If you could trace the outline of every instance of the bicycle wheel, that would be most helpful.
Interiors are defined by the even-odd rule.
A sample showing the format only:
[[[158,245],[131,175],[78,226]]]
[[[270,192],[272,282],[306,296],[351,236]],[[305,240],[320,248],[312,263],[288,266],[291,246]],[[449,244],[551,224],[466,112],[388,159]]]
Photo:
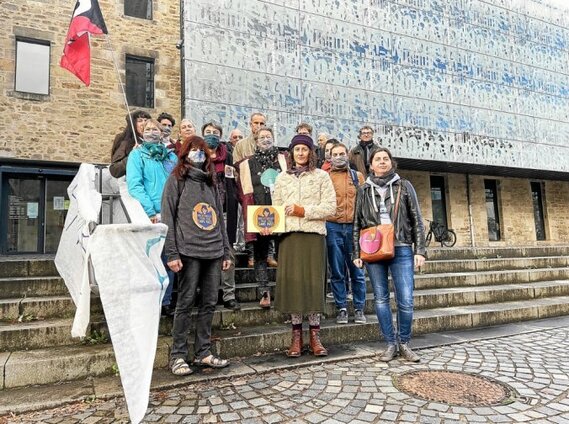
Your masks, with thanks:
[[[444,246],[449,247],[450,247],[454,246],[457,240],[456,233],[452,230],[447,230],[445,236],[441,242]]]
[[[425,244],[426,247],[428,247],[431,241],[432,237],[432,232],[429,231],[429,232],[426,237]]]

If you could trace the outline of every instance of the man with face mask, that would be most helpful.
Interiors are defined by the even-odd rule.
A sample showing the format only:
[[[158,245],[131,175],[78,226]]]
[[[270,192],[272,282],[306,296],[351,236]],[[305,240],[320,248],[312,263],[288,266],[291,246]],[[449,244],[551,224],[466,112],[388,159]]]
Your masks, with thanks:
[[[340,142],[336,139],[332,138],[332,139],[327,140],[324,145],[324,160],[321,166],[321,169],[325,171],[329,172],[331,167],[331,149]]]
[[[203,137],[210,150],[216,174],[216,186],[226,218],[227,229],[227,233],[230,246],[234,245],[236,241],[238,214],[238,199],[235,179],[234,175],[232,151],[229,147],[227,143],[221,141],[221,137],[223,133],[221,126],[214,122],[208,122],[202,126],[202,131]],[[239,310],[240,306],[235,297],[235,268],[233,264],[227,271],[223,272],[221,285],[223,293],[223,303],[226,309]],[[232,247],[230,252],[233,254]]]
[[[364,178],[361,173],[350,169],[347,147],[341,143],[337,143],[332,148],[330,154],[330,168],[329,173],[335,190],[337,207],[335,215],[328,218],[326,224],[327,234],[326,238],[328,254],[328,260],[331,273],[330,281],[337,310],[336,323],[341,324],[348,324],[347,292],[346,287],[347,279],[346,266],[350,275],[352,284],[353,302],[355,313],[354,323],[366,323],[366,318],[363,313],[365,304],[366,286],[363,270],[355,266],[351,261],[352,247],[352,224],[354,215],[356,196],[358,187],[364,183]]]
[[[239,178],[238,185],[245,226],[245,241],[253,244],[255,277],[260,299],[260,307],[269,309],[271,305],[271,297],[268,282],[267,262],[269,255],[269,246],[273,237],[259,233],[248,232],[252,229],[247,228],[247,205],[272,205],[272,194],[276,177],[281,172],[287,170],[287,163],[285,154],[280,153],[275,144],[272,128],[261,127],[255,135],[255,142],[256,146],[253,155],[247,159],[239,163]]]

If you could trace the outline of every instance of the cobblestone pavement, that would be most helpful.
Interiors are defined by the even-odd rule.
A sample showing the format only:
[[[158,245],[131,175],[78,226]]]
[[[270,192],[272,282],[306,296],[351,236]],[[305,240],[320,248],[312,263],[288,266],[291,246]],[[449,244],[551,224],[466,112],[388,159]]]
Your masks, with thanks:
[[[388,365],[379,362],[376,358],[357,359],[311,366],[207,384],[202,383],[171,390],[153,393],[145,422],[186,423],[217,423],[221,422],[262,423],[290,422],[295,423],[365,423],[374,422],[421,423],[499,423],[504,422],[569,423],[569,329],[562,328],[552,330],[420,350],[422,361],[418,364],[408,364],[396,359]],[[515,390],[514,401],[503,405],[468,407],[428,401],[412,397],[398,390],[393,383],[393,378],[407,371],[428,369],[467,372],[489,377],[506,384]],[[129,422],[123,399],[115,400],[76,404],[61,408],[10,418],[8,422],[85,423]]]

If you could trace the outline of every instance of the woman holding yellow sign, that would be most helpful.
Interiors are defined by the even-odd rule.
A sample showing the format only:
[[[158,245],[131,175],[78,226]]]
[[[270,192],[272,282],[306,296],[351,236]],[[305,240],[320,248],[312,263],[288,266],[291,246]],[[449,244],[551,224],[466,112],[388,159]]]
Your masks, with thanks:
[[[328,173],[317,168],[313,140],[307,135],[299,134],[294,136],[289,147],[292,157],[290,169],[280,174],[276,181],[272,205],[285,207],[285,234],[281,239],[280,245],[275,307],[279,311],[291,314],[292,328],[292,342],[287,354],[290,358],[301,356],[303,346],[302,339],[302,327],[303,315],[308,315],[310,340],[310,351],[316,356],[327,356],[327,351],[320,341],[320,315],[324,306],[324,292],[326,272],[326,218],[336,213],[336,194]]]
[[[254,154],[238,164],[239,174],[238,182],[240,199],[244,216],[245,232],[245,242],[253,242],[254,249],[254,263],[255,277],[261,299],[259,304],[263,308],[271,308],[271,297],[268,282],[267,262],[270,242],[274,237],[269,234],[274,232],[279,223],[279,219],[284,219],[271,207],[272,201],[271,197],[277,175],[282,171],[286,171],[287,163],[285,155],[281,154],[274,144],[273,132],[271,128],[263,127],[254,135],[256,146]],[[253,216],[247,216],[251,205],[263,205],[258,208],[254,209]]]

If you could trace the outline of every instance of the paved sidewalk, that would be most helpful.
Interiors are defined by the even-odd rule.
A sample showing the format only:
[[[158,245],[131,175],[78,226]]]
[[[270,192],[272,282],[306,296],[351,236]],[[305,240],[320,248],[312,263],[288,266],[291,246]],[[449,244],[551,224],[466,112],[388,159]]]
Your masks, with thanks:
[[[348,355],[342,355],[335,349],[328,362],[317,361],[307,355],[297,362],[277,356],[252,358],[234,365],[234,377],[204,382],[218,371],[190,377],[196,382],[177,388],[153,392],[145,422],[215,423],[220,422],[261,423],[287,422],[304,423],[362,423],[377,422],[418,423],[489,423],[494,422],[569,423],[569,318],[559,318],[460,332],[429,335],[415,339],[415,345],[430,346],[420,350],[421,364],[411,364],[396,360],[387,365],[378,361],[375,355],[383,344],[362,344],[349,349]],[[472,405],[462,406],[416,397],[399,390],[394,383],[394,378],[401,378],[404,373],[419,370],[466,372],[496,380],[512,388],[511,397],[495,405],[476,405],[477,396],[471,396]],[[123,398],[77,403],[55,409],[5,418],[6,422],[92,423],[129,422]],[[446,395],[461,391],[462,387],[446,384]],[[429,396],[437,391],[435,386],[425,388]],[[172,384],[164,375],[163,385]],[[256,368],[254,373],[244,372],[249,368]],[[296,366],[304,361],[306,366]]]

